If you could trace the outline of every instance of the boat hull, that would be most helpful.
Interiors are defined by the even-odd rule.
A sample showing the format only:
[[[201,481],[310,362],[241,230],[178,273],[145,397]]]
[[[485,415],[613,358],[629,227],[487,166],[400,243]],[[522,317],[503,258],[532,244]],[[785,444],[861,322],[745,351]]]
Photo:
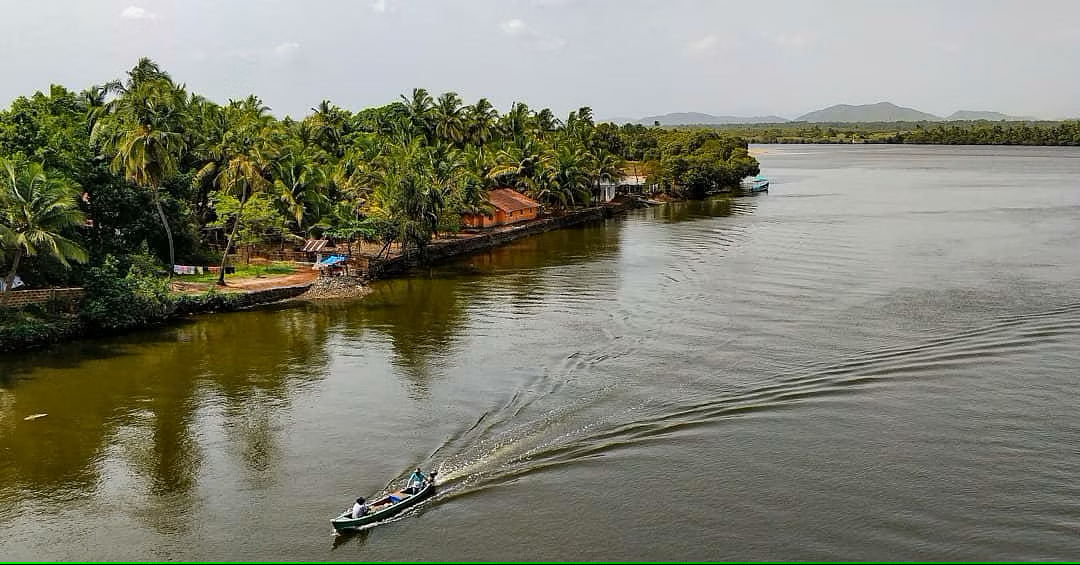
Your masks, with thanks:
[[[330,521],[336,532],[354,531],[364,526],[382,521],[398,514],[434,494],[435,488],[434,482],[429,482],[420,491],[377,511],[371,512],[359,518],[350,518],[351,509]]]
[[[760,177],[754,177],[756,178],[744,180],[742,183],[742,188],[752,193],[761,192],[768,192],[770,183],[767,179]]]

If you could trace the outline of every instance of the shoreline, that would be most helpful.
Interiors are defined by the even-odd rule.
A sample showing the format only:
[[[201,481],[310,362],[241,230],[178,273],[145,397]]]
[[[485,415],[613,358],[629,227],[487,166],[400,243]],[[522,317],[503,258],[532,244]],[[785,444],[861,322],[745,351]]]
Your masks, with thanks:
[[[413,268],[440,263],[475,252],[498,247],[519,239],[546,232],[608,219],[649,205],[635,199],[628,199],[617,203],[605,204],[540,218],[517,225],[504,226],[465,238],[432,242],[421,254],[415,250],[374,263],[364,277],[321,277],[303,284],[292,284],[238,292],[203,293],[189,294],[190,299],[178,301],[176,309],[162,320],[107,334],[122,335],[170,325],[192,316],[244,310],[281,303],[295,304],[327,300],[358,300],[370,293],[369,284],[374,281],[406,275]],[[29,336],[14,343],[0,343],[0,355],[14,354],[91,337],[91,332],[74,315],[53,334]]]

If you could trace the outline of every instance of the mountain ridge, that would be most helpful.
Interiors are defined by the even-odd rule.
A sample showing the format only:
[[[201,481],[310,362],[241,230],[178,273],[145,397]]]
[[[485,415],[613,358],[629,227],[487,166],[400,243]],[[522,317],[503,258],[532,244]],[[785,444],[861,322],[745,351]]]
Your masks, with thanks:
[[[780,124],[794,122],[821,123],[911,122],[962,121],[1036,121],[1040,118],[1007,115],[1001,112],[978,110],[958,110],[944,117],[912,108],[897,105],[891,102],[884,101],[878,103],[857,105],[839,104],[806,113],[793,119],[775,115],[751,116],[716,115],[699,112],[673,112],[665,114],[648,116],[638,119],[621,117],[604,120],[598,120],[619,124],[629,123],[651,126],[658,122],[663,126],[757,124]]]

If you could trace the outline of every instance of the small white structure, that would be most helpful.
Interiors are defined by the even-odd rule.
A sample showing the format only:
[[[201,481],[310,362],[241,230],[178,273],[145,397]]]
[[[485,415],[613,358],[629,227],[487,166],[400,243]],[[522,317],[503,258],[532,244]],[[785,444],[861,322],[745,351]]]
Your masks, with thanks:
[[[12,281],[12,289],[18,288],[25,285],[22,280],[17,274]],[[5,287],[5,277],[0,276],[0,291],[3,291]]]

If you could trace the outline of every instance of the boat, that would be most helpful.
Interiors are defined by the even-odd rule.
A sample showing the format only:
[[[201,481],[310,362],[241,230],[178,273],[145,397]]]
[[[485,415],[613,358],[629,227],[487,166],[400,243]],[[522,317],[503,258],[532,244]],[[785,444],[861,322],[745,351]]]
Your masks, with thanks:
[[[767,192],[769,189],[769,180],[761,176],[755,176],[755,177],[744,180],[742,184],[745,189],[752,193],[757,192]]]
[[[336,532],[340,533],[358,530],[362,527],[382,521],[400,513],[434,494],[435,490],[435,478],[438,472],[432,471],[428,478],[418,487],[410,487],[392,492],[376,499],[370,503],[368,512],[359,518],[352,518],[350,507],[341,514],[330,521]]]

